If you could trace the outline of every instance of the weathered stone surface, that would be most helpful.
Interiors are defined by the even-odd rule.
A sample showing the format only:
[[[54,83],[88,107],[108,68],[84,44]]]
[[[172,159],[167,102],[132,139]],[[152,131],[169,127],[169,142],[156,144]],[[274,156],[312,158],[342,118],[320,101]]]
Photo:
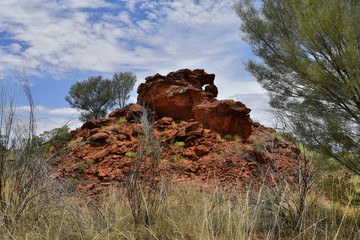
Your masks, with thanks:
[[[137,103],[142,104],[144,103],[155,110],[157,117],[171,117],[175,120],[188,120],[193,118],[192,108],[204,101],[210,101],[218,96],[217,95],[216,91],[207,92],[201,88],[206,85],[213,86],[212,90],[217,87],[213,84],[215,76],[214,74],[208,74],[203,70],[196,70],[192,71],[188,69],[183,69],[178,71],[169,73],[166,77],[158,74],[146,78],[146,82],[141,84],[138,88],[138,96]]]
[[[145,104],[151,107],[155,112],[156,116],[160,118],[165,117],[170,117],[176,120],[182,120],[187,121],[194,119],[200,122],[204,127],[220,133],[222,135],[230,134],[233,135],[238,135],[245,140],[251,135],[251,126],[252,122],[249,115],[250,110],[240,102],[236,102],[231,100],[219,101],[215,99],[218,93],[217,87],[214,84],[215,74],[208,74],[203,70],[198,69],[193,71],[187,69],[183,69],[176,72],[172,72],[165,76],[158,74],[146,78],[146,82],[140,85],[138,89],[138,104]]]
[[[193,109],[195,117],[195,119],[202,123],[204,128],[210,129],[221,134],[223,136],[227,134],[233,135],[237,135],[243,139],[243,140],[247,140],[251,133],[251,126],[252,122],[249,115],[250,110],[245,105],[240,102],[236,102],[232,100],[224,100],[220,101],[214,101],[210,103],[205,103],[197,106]]]
[[[141,115],[145,110],[141,105],[137,104],[131,104],[121,109],[117,109],[111,113],[109,114],[109,118],[118,118],[122,117],[129,121],[140,117]]]
[[[108,126],[112,124],[112,119],[106,118],[104,119],[92,119],[84,123],[81,129],[86,129],[90,130],[96,128],[100,128],[106,126]]]
[[[106,132],[99,132],[101,133],[96,133],[89,138],[90,142],[91,145],[96,146],[100,146],[106,144],[106,140],[110,137],[109,136]]]

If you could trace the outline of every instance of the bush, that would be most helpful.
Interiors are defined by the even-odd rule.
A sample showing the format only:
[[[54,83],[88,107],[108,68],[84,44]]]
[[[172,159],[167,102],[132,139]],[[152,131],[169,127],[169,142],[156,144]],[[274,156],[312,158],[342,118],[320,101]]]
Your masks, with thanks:
[[[71,135],[69,127],[66,125],[64,126],[59,128],[55,128],[49,131],[44,131],[37,139],[39,142],[41,152],[45,154],[49,152],[50,150],[54,149],[58,149],[62,147],[65,143],[71,140]]]
[[[137,157],[137,153],[135,152],[129,152],[125,153],[125,155],[132,158],[136,158]]]

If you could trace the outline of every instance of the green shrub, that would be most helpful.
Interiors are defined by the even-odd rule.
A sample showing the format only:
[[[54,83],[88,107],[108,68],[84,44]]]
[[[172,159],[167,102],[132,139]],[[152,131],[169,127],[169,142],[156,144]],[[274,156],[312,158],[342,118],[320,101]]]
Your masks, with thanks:
[[[176,142],[176,145],[180,147],[184,146],[186,144],[183,142]]]
[[[64,182],[65,186],[70,187],[74,186],[75,185],[79,182],[79,180],[72,178],[66,178]]]
[[[86,168],[90,166],[86,163],[78,162],[79,163],[75,163],[74,166],[75,167],[81,170],[85,169]]]
[[[126,123],[127,121],[124,117],[120,117],[119,120],[118,118],[116,123],[119,124]]]
[[[93,165],[94,161],[93,159],[87,159],[86,162],[87,165],[89,166]]]
[[[125,153],[125,155],[132,158],[136,158],[137,157],[137,153],[133,152],[129,152]]]
[[[232,141],[234,139],[232,135],[228,134],[227,134],[222,138],[227,141]]]

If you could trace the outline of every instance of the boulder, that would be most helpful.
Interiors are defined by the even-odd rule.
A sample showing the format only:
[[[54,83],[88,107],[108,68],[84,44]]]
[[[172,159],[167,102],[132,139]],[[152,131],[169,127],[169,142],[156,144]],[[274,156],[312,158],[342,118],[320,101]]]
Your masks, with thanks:
[[[139,118],[141,115],[145,110],[141,105],[137,104],[129,104],[129,105],[123,108],[114,110],[113,112],[109,114],[109,118],[118,118],[122,117],[128,121]]]
[[[175,72],[171,72],[165,76],[158,74],[147,77],[145,83],[140,84],[137,91],[138,95],[137,104],[144,104],[154,110],[157,118],[170,117],[174,120],[190,121],[194,120],[200,123],[205,129],[209,129],[217,132],[224,136],[225,134],[238,135],[245,141],[251,134],[251,126],[252,122],[249,115],[250,109],[240,102],[236,102],[231,100],[220,101],[216,99],[218,93],[218,89],[214,84],[215,75],[206,73],[203,69],[197,69],[192,71],[188,69],[182,69]]]
[[[223,100],[221,101],[214,101],[210,103],[205,103],[197,106],[193,109],[196,120],[202,123],[203,127],[219,133],[223,136],[227,134],[240,136],[243,140],[247,140],[251,134],[252,130],[251,128],[252,122],[249,115],[250,109],[240,102],[236,102],[232,100]]]

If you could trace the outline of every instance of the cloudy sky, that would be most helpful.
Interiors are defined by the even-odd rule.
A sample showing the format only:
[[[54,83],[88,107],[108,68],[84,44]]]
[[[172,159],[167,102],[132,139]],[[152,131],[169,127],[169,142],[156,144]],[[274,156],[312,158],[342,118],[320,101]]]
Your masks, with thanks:
[[[183,68],[195,69],[200,68],[216,75],[215,82],[219,89],[219,99],[231,99],[240,100],[253,110],[250,116],[266,125],[271,125],[271,116],[266,113],[267,99],[265,93],[250,74],[245,71],[243,62],[254,57],[249,46],[239,38],[241,34],[239,30],[240,21],[231,8],[233,0],[77,0],[1,0],[0,19],[0,77],[7,82],[15,82],[14,72],[19,71],[25,73],[30,84],[36,108],[39,132],[57,127],[69,120],[76,126],[77,111],[71,108],[64,99],[71,85],[92,76],[101,75],[111,78],[115,72],[132,71],[139,77],[130,101],[136,102],[136,88],[148,76],[157,73],[163,74]],[[27,104],[20,90],[15,90],[18,94],[19,112],[26,112]]]

